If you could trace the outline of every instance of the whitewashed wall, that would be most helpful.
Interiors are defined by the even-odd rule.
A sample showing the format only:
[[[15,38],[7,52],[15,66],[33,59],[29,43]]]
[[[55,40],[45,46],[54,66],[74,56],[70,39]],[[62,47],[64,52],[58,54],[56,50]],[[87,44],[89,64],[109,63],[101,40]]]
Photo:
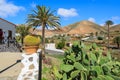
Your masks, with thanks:
[[[0,19],[0,29],[1,29],[6,33],[8,34],[8,30],[11,30],[12,32],[12,37],[15,37],[15,25],[14,25],[10,23]]]
[[[55,47],[55,43],[47,43],[49,44],[45,44],[45,48],[48,49],[57,49]]]

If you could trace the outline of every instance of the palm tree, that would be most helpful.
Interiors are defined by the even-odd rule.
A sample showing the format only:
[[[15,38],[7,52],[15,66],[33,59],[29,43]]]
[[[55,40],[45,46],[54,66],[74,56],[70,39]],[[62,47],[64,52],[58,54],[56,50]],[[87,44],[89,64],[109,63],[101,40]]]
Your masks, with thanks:
[[[46,6],[41,6],[37,5],[36,7],[37,9],[32,11],[34,12],[32,14],[28,14],[28,21],[27,19],[28,24],[34,26],[34,28],[38,27],[42,27],[42,54],[39,54],[39,67],[38,80],[41,80],[42,72],[42,58],[44,57],[42,57],[45,53],[45,28],[49,29],[48,28],[48,27],[56,29],[59,29],[60,24],[59,21],[60,18],[54,15],[53,12],[55,11],[50,11],[50,8],[44,7]]]
[[[110,45],[110,43],[109,45],[110,35],[110,25],[113,25],[113,22],[110,20],[109,20],[104,23],[107,25],[108,29],[108,50]]]
[[[23,44],[23,40],[25,36],[29,34],[29,29],[32,27],[28,26],[27,26],[23,24],[22,24],[18,26],[17,25],[16,31],[19,35],[20,34],[21,43]]]
[[[28,21],[27,19],[28,24],[34,26],[34,28],[38,27],[42,27],[42,47],[43,45],[42,50],[42,54],[46,53],[45,52],[45,28],[49,29],[48,28],[48,27],[56,29],[59,28],[60,25],[59,20],[60,18],[56,16],[54,16],[53,12],[55,11],[51,11],[49,10],[51,9],[44,6],[40,6],[38,5],[36,6],[37,10],[33,10],[33,13],[32,14],[28,14]]]

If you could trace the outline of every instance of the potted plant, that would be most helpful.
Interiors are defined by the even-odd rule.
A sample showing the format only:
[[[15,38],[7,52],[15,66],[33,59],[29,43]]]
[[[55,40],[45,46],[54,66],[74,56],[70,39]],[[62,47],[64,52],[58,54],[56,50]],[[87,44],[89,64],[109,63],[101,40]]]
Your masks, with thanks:
[[[40,43],[40,41],[41,41],[39,36],[31,34],[31,35],[24,36],[26,37],[23,39],[23,43],[24,47],[23,48],[26,54],[31,54],[36,53],[39,47]]]

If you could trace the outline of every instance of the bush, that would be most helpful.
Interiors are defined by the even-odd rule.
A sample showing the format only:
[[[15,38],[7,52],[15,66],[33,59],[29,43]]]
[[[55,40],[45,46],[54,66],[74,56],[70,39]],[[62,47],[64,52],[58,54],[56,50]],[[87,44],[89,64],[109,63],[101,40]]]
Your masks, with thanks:
[[[49,43],[53,43],[56,42],[52,39],[50,39]]]
[[[47,38],[45,38],[45,43],[49,43],[49,39]]]
[[[56,48],[56,49],[60,49],[64,48],[65,44],[65,42],[64,41],[60,41],[55,44]]]
[[[63,39],[59,40],[61,41],[56,42],[55,47],[58,49],[63,49],[65,45],[65,40]]]
[[[103,40],[103,37],[99,36],[96,38],[99,40]]]

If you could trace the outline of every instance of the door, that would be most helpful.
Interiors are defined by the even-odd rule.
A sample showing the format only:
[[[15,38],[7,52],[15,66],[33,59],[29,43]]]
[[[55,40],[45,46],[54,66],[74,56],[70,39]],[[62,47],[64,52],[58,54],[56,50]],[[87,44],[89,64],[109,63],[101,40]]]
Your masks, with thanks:
[[[11,40],[12,38],[12,31],[10,30],[8,30],[8,36]]]
[[[1,28],[0,30],[0,43],[2,43],[3,37],[3,32]]]

